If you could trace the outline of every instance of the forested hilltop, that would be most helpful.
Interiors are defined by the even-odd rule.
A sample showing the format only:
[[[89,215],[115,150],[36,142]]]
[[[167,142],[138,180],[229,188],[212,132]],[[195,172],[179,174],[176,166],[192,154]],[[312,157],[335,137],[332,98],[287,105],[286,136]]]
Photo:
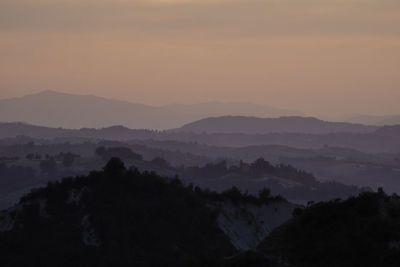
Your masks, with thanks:
[[[352,197],[346,200],[339,200],[313,204],[305,209],[298,209],[294,212],[295,218],[274,231],[259,247],[259,251],[264,255],[268,255],[284,262],[289,266],[306,267],[318,267],[322,266],[343,267],[374,267],[378,266],[391,267],[399,266],[400,258],[400,197],[395,194],[391,196],[385,194],[381,189],[377,193],[367,192],[361,194],[357,197]]]
[[[273,164],[263,158],[259,158],[251,162],[225,160],[227,159],[214,160],[177,151],[168,151],[137,145],[133,146],[135,150],[145,154],[144,156],[127,147],[121,146],[112,146],[120,143],[102,143],[108,146],[98,146],[93,143],[73,144],[37,145],[32,143],[24,145],[15,145],[4,147],[2,153],[7,153],[15,156],[9,157],[0,157],[0,210],[9,207],[22,195],[32,188],[45,185],[48,181],[57,181],[63,177],[88,174],[92,170],[100,170],[113,156],[122,159],[127,166],[134,166],[141,171],[155,171],[161,175],[172,176],[178,175],[181,180],[186,184],[192,183],[203,188],[208,188],[221,192],[234,186],[251,194],[257,194],[261,187],[268,187],[273,194],[282,196],[296,203],[303,203],[347,197],[370,189],[366,187],[351,186],[332,181],[321,182],[311,173],[299,170],[287,164]],[[174,164],[163,158],[173,159]],[[194,165],[184,166],[185,163]]]

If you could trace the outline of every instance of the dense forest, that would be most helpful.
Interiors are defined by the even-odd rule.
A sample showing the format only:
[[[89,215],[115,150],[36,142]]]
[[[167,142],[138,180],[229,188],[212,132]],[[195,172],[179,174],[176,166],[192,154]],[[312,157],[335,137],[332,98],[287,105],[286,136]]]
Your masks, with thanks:
[[[357,197],[351,197],[346,200],[337,200],[313,204],[304,209],[298,209],[294,212],[295,218],[274,231],[258,248],[264,254],[283,259],[290,266],[306,267],[333,266],[369,266],[373,267],[380,266],[390,267],[398,266],[400,259],[400,197],[396,195],[388,196],[380,189],[377,193],[369,192],[362,193]]]

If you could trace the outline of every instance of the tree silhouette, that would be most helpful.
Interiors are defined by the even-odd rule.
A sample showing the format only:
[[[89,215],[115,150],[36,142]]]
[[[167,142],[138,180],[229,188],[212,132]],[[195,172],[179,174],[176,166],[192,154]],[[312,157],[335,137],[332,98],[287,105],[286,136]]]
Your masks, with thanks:
[[[270,200],[271,196],[271,193],[269,189],[264,187],[263,189],[259,191],[259,199],[262,201],[266,201]]]
[[[106,174],[120,175],[121,174],[126,170],[126,168],[124,164],[121,160],[122,159],[117,158],[113,157],[115,158],[111,158],[107,164],[103,169]]]

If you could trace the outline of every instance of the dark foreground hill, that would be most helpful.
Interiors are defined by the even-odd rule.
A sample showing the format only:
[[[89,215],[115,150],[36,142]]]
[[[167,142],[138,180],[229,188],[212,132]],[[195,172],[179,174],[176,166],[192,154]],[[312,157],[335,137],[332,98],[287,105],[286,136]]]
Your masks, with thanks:
[[[367,192],[348,199],[312,204],[304,208],[298,208],[278,197],[273,197],[264,188],[257,197],[241,193],[237,188],[220,193],[184,185],[177,179],[167,179],[150,172],[141,173],[135,169],[127,170],[119,159],[113,157],[102,171],[93,172],[86,176],[65,179],[61,182],[49,183],[47,187],[35,190],[21,199],[18,205],[0,213],[0,266],[186,266],[315,267],[319,266],[340,267],[398,266],[400,259],[400,198],[396,195],[388,196],[381,190],[376,193]]]
[[[282,262],[286,262],[288,266],[307,267],[318,267],[322,266],[337,267],[359,267],[377,266],[390,267],[399,266],[400,260],[400,196],[388,196],[382,190],[377,193],[363,193],[356,197],[352,197],[345,201],[340,200],[314,204],[303,210],[297,210],[297,216],[290,221],[274,231],[259,247],[262,254],[278,259]]]
[[[65,179],[61,182],[49,183],[47,187],[35,190],[21,199],[20,203],[15,207],[0,213],[0,266],[221,266],[228,264],[226,258],[236,255],[239,251],[254,248],[265,238],[269,231],[290,218],[295,206],[279,198],[271,197],[266,189],[257,197],[246,195],[234,188],[221,194],[191,186],[185,186],[177,179],[165,179],[153,173],[126,170],[120,159],[112,158],[102,172],[93,172],[86,176]]]

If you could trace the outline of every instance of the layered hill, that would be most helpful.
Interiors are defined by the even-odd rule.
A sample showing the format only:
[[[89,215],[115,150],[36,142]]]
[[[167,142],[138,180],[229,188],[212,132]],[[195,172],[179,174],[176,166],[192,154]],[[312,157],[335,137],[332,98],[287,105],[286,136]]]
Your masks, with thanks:
[[[396,115],[378,116],[365,115],[362,115],[358,116],[352,117],[346,120],[348,122],[365,124],[370,125],[384,126],[385,125],[393,125],[400,124],[400,115]]]
[[[28,189],[45,184],[49,181],[56,181],[66,176],[81,175],[86,174],[95,169],[99,170],[107,161],[113,157],[121,158],[127,166],[134,166],[141,171],[153,171],[166,176],[173,176],[178,175],[182,181],[220,192],[230,189],[234,186],[255,196],[261,188],[266,187],[275,195],[280,195],[296,203],[306,203],[311,200],[316,201],[327,200],[357,195],[360,191],[371,190],[365,186],[359,187],[332,181],[321,182],[312,174],[295,168],[289,165],[276,165],[260,158],[251,163],[239,162],[228,164],[226,160],[210,160],[185,153],[162,151],[155,151],[145,147],[136,147],[136,151],[144,152],[146,158],[126,147],[120,146],[114,147],[115,143],[103,142],[99,144],[72,145],[68,144],[53,145],[42,145],[28,144],[23,146],[18,145],[11,149],[5,148],[5,150],[17,152],[23,156],[7,157],[0,157],[0,209],[7,207],[13,203]],[[175,159],[174,165],[159,156]],[[86,155],[79,155],[80,151],[88,150]],[[188,163],[190,167],[185,167],[182,162]],[[42,155],[40,151],[47,151]],[[199,162],[196,167],[195,162]]]
[[[400,125],[395,125],[391,126],[386,126],[379,128],[376,132],[376,134],[382,135],[390,137],[391,136],[395,137],[399,137],[400,135]]]
[[[46,127],[42,126],[30,125],[30,124],[10,122],[11,123],[0,123],[0,138],[11,138],[21,136],[44,139],[67,138],[80,138],[95,139],[118,140],[126,140],[146,137],[156,136],[159,132],[147,130],[134,130],[121,126],[113,126],[99,129],[91,128],[71,129]]]
[[[376,130],[379,127],[359,124],[336,122],[329,122],[310,117],[291,117],[269,118],[265,118],[238,116],[223,116],[221,117],[217,117],[207,118],[187,124],[176,130],[177,131],[200,133],[229,133],[252,134],[285,133],[325,134],[332,133],[370,133]]]
[[[360,126],[362,131],[374,131],[370,132],[341,132],[317,134],[301,133],[294,132],[280,133],[249,134],[241,133],[205,133],[206,129],[198,128],[198,132],[190,132],[182,130],[160,131],[131,129],[121,126],[115,126],[97,129],[93,128],[72,129],[54,128],[30,125],[22,123],[0,123],[0,139],[22,136],[39,139],[53,139],[58,138],[67,141],[72,141],[76,139],[93,140],[107,140],[120,141],[143,140],[171,140],[189,143],[195,142],[197,143],[215,146],[240,147],[267,145],[280,145],[303,149],[319,149],[324,146],[343,147],[349,148],[364,152],[375,153],[398,153],[400,150],[400,135],[397,134],[397,126],[383,127],[375,129],[368,126]],[[323,131],[322,128],[317,131]]]

